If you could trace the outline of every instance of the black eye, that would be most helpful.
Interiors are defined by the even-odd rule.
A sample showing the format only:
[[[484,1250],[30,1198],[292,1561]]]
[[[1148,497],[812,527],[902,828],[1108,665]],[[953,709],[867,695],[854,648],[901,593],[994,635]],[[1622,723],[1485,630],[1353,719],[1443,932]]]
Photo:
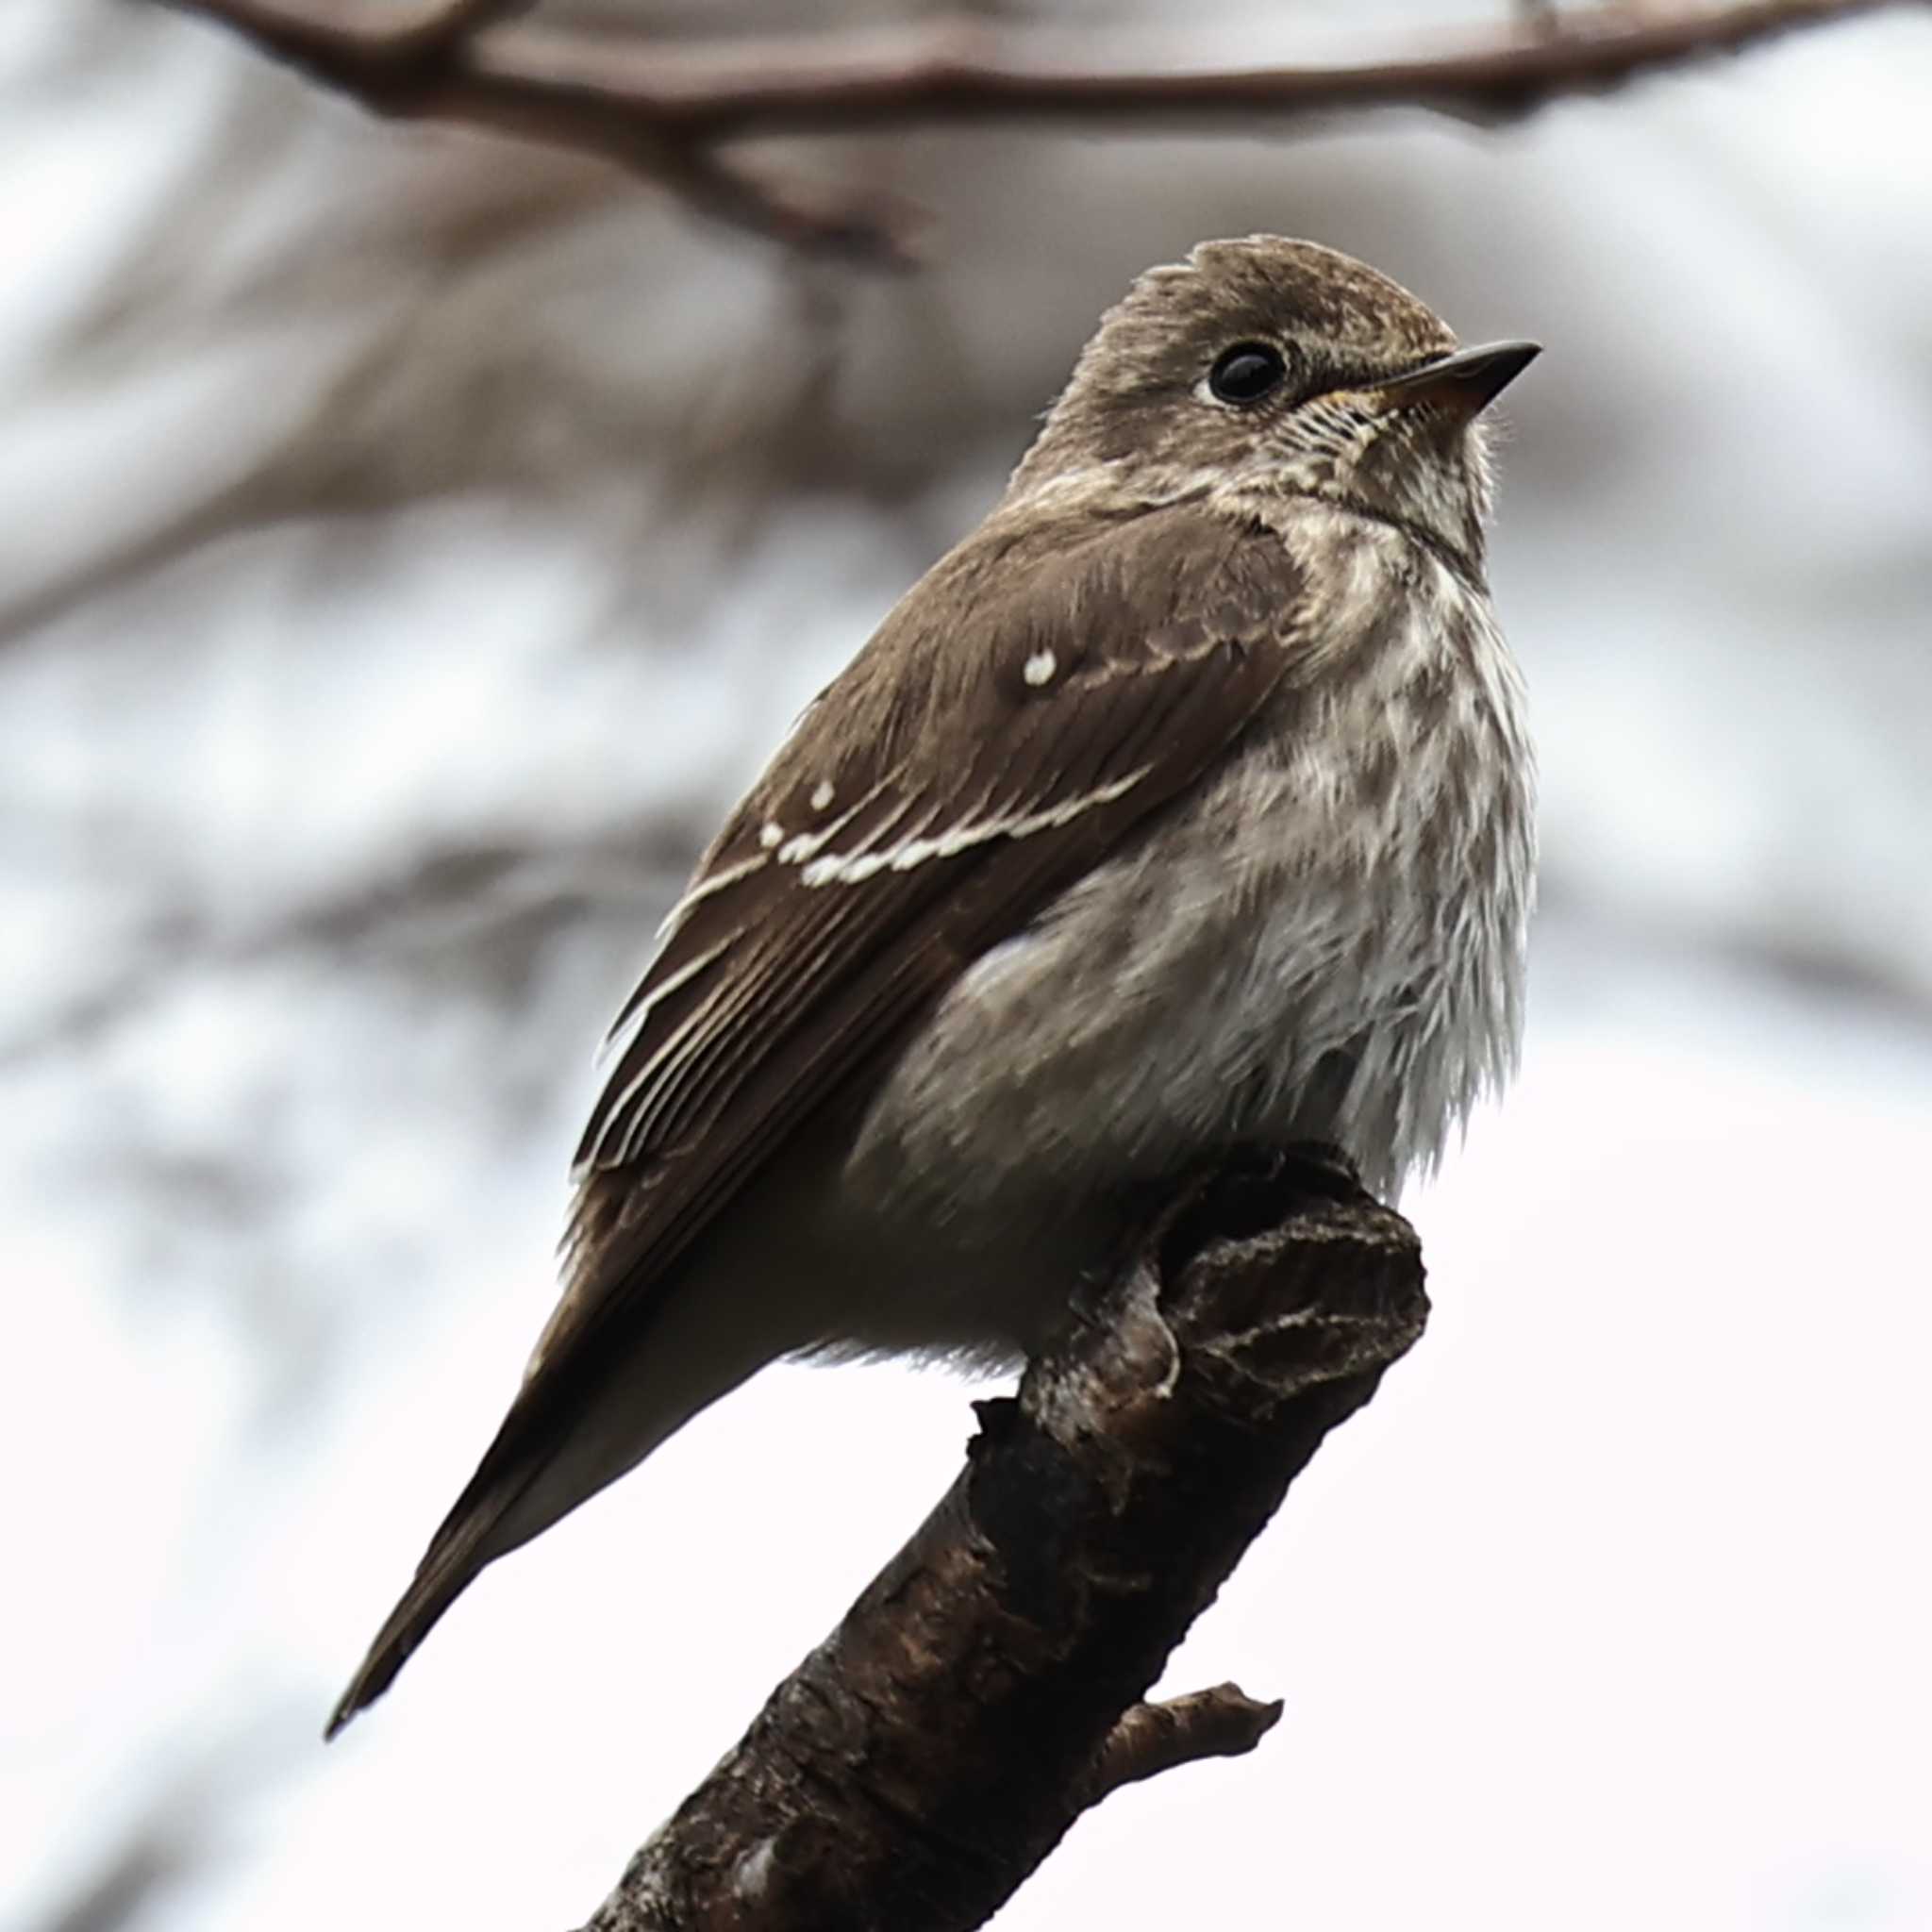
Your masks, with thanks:
[[[1277,387],[1286,376],[1286,365],[1280,353],[1268,343],[1243,342],[1224,350],[1212,366],[1208,378],[1210,392],[1221,402],[1241,405],[1257,402]]]

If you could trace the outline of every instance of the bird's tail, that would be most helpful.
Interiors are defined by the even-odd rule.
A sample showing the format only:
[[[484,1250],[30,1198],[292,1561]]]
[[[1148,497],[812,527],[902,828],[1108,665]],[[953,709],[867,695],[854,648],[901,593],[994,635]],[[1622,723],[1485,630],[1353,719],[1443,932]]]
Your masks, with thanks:
[[[331,1738],[383,1692],[435,1624],[489,1563],[535,1537],[636,1465],[709,1403],[737,1386],[779,1352],[754,1325],[734,1319],[728,1295],[680,1295],[657,1314],[646,1336],[593,1354],[584,1349],[541,1350],[473,1477],[431,1541],[415,1576],[390,1614],[329,1720],[324,1736]]]
[[[328,1721],[325,1740],[381,1695],[436,1623],[487,1565],[537,1536],[642,1459],[718,1391],[705,1391],[695,1404],[683,1390],[661,1388],[665,1357],[656,1351],[635,1363],[630,1378],[601,1374],[587,1387],[578,1377],[527,1377],[476,1471],[434,1535],[410,1584],[393,1607]],[[730,1379],[734,1383],[750,1371],[743,1366]]]
[[[380,1697],[427,1633],[488,1563],[534,1534],[504,1535],[514,1506],[536,1472],[527,1459],[514,1457],[513,1426],[519,1420],[514,1407],[481,1465],[432,1539],[411,1582],[391,1612],[327,1722],[324,1739],[331,1739],[358,1713]]]

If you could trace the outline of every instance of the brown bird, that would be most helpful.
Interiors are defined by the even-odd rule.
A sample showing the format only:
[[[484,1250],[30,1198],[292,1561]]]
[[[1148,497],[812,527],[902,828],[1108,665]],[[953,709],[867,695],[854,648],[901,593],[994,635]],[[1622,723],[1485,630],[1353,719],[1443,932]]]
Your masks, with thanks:
[[[1260,236],[1198,246],[1186,263],[1150,271],[1105,318],[991,515],[913,588],[802,718],[704,857],[614,1034],[622,1049],[578,1152],[565,1287],[503,1424],[331,1718],[330,1734],[384,1690],[426,1631],[478,1573],[624,1474],[708,1404],[777,1357],[916,1353],[1009,1363],[1050,1336],[1082,1271],[1108,1253],[1130,1192],[1239,1144],[1333,1141],[1383,1191],[1437,1158],[1453,1128],[1514,1066],[1534,867],[1533,764],[1519,675],[1491,611],[1483,534],[1492,494],[1479,412],[1539,352],[1525,341],[1464,350],[1426,307],[1374,270],[1314,244]]]

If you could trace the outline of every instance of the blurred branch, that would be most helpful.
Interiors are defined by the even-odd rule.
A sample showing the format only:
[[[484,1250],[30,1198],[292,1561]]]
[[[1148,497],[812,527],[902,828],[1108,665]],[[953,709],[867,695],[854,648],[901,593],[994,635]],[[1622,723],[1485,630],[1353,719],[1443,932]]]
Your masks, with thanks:
[[[1559,97],[1610,91],[1643,75],[1895,4],[1898,0],[1754,0],[1725,8],[1519,9],[1511,22],[1394,58],[1346,65],[1209,69],[1095,59],[1091,42],[964,19],[932,21],[896,33],[741,40],[694,47],[627,36],[504,24],[530,0],[441,0],[399,20],[264,0],[159,0],[230,26],[272,58],[389,117],[469,125],[602,157],[657,181],[708,215],[799,247],[891,266],[909,263],[918,210],[872,192],[824,192],[774,180],[720,154],[721,143],[753,136],[1041,120],[1103,128],[1182,123],[1242,132],[1335,113],[1407,106],[1486,125],[1519,118]]]
[[[1016,1399],[980,1404],[982,1429],[953,1489],[829,1637],[774,1693],[740,1743],[640,1852],[585,1932],[815,1932],[831,1924],[960,1932],[983,1924],[1038,1866],[1078,1816],[1124,1783],[1203,1758],[1250,1751],[1280,1715],[1229,1684],[1161,1704],[1141,1700],[1330,1429],[1372,1398],[1383,1372],[1417,1340],[1427,1313],[1415,1235],[1320,1149],[1272,1161],[1234,1163],[1170,1206],[1106,1287],[1087,1291],[1074,1330],[1027,1371]]]

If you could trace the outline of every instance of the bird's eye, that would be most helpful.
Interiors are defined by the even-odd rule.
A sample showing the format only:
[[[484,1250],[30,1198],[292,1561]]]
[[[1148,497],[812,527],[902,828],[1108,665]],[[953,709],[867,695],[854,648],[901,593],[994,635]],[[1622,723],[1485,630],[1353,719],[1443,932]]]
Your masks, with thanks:
[[[1210,392],[1221,402],[1238,405],[1254,404],[1274,391],[1285,378],[1287,372],[1283,357],[1273,345],[1260,342],[1242,342],[1226,349],[1215,361],[1208,378]]]

